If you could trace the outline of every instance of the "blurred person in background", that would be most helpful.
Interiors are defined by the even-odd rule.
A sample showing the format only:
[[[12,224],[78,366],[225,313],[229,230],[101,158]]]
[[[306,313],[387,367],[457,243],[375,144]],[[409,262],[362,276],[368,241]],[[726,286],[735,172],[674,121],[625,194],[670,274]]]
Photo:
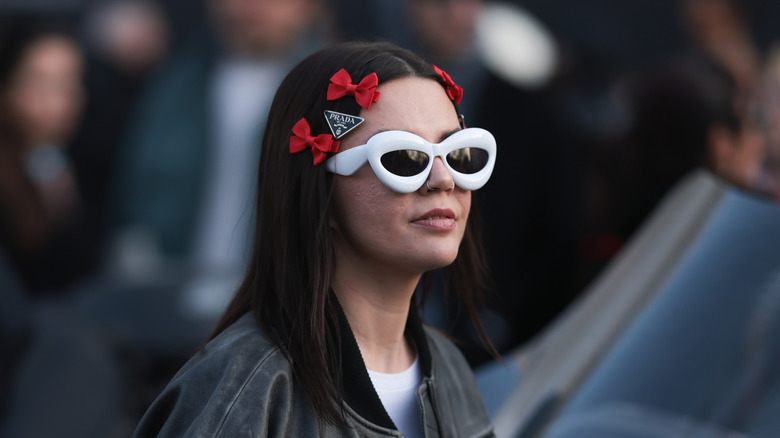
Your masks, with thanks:
[[[77,22],[75,12],[69,10],[56,13],[5,11],[0,28],[0,254],[0,295],[2,323],[0,327],[0,386],[0,436],[126,436],[125,421],[136,422],[135,401],[149,402],[142,396],[150,385],[134,367],[148,358],[111,326],[102,325],[92,317],[105,313],[106,307],[98,309],[93,315],[83,311],[83,287],[99,269],[99,242],[95,227],[95,210],[88,191],[81,192],[102,169],[82,166],[83,138],[75,133],[86,124],[97,130],[118,126],[112,120],[84,118],[84,105],[93,105],[105,96],[89,96],[84,85],[85,54],[76,37]]]
[[[736,103],[740,111],[746,106],[762,74],[763,61],[751,31],[747,2],[739,0],[684,0],[681,4],[681,16],[683,27],[689,35],[693,46],[720,64],[732,77],[735,83]]]
[[[679,15],[683,27],[690,39],[688,47],[678,53],[624,77],[617,87],[616,94],[628,116],[628,128],[623,137],[617,140],[610,156],[605,155],[599,167],[616,195],[610,208],[620,242],[628,239],[670,188],[688,173],[698,168],[705,168],[732,184],[750,190],[758,190],[759,176],[767,145],[767,138],[761,127],[762,101],[760,89],[763,60],[751,34],[749,18],[744,3],[732,0],[686,0],[680,3]]]
[[[85,222],[73,166],[69,157],[69,145],[82,113],[84,91],[82,82],[83,54],[66,25],[48,20],[13,16],[5,18],[0,39],[0,241],[7,247],[11,261],[21,275],[27,289],[32,293],[60,291],[90,270],[95,262],[92,235]]]
[[[762,78],[748,105],[748,116],[757,130],[761,133],[765,142],[763,158],[753,185],[755,189],[770,196],[780,202],[780,48],[776,46],[770,49]]]
[[[762,74],[762,55],[754,40],[749,4],[736,0],[684,0],[667,4],[674,28],[670,33],[679,33],[681,39],[673,46],[622,71],[612,71],[609,85],[603,94],[611,109],[613,128],[593,140],[584,166],[587,170],[584,229],[578,276],[592,278],[611,261],[668,190],[684,176],[695,169],[704,168],[741,187],[752,188],[756,164],[761,160],[764,140],[755,126],[751,109]],[[637,54],[640,59],[646,54],[639,50]]]
[[[192,290],[195,296],[203,283],[210,292],[212,281],[236,281],[248,255],[247,235],[252,218],[250,208],[260,135],[273,92],[291,66],[327,40],[327,15],[319,0],[208,0],[212,27],[201,30],[192,42],[173,54],[149,85],[139,104],[117,157],[116,178],[112,197],[111,246],[113,266],[123,273],[138,278],[184,271],[194,273]],[[220,312],[211,303],[220,299],[206,293],[210,302],[200,307],[206,312]]]
[[[0,308],[0,355],[3,359],[0,363],[0,413],[6,412],[11,396],[15,376],[24,351],[29,341],[30,336],[31,314],[29,302],[14,268],[8,259],[2,244],[0,244],[0,300],[3,304]]]
[[[86,55],[85,80],[87,97],[82,121],[74,139],[70,154],[78,177],[78,184],[86,212],[95,233],[97,246],[104,245],[110,183],[115,172],[117,151],[126,131],[128,120],[148,80],[168,53],[169,41],[169,26],[167,18],[158,4],[147,0],[112,0],[95,4],[85,11],[82,33]]]
[[[85,35],[85,39],[94,53],[106,62],[127,73],[141,73],[151,71],[165,57],[169,43],[167,18],[157,3],[146,0],[113,0],[99,4],[87,11]]]
[[[129,435],[128,422],[135,420],[135,416],[127,414],[124,406],[127,394],[123,379],[111,354],[104,341],[104,334],[71,307],[68,300],[48,300],[32,299],[6,254],[5,249],[0,242],[0,355],[0,437],[44,437],[53,436],[65,438],[98,437],[117,437]]]
[[[700,54],[679,56],[641,72],[628,79],[621,88],[622,99],[630,116],[631,123],[625,137],[619,140],[611,162],[604,161],[602,171],[611,179],[616,195],[612,208],[617,234],[624,240],[628,239],[673,185],[686,175],[699,168],[707,169],[729,183],[745,189],[757,191],[760,171],[766,148],[766,137],[757,123],[755,103],[748,106],[741,102],[739,86],[730,72],[716,59]]]
[[[554,56],[554,43],[541,26],[518,8],[500,9],[488,16],[488,6],[482,0],[407,0],[405,4],[411,33],[411,46],[449,74],[466,89],[460,106],[466,125],[484,127],[494,134],[500,147],[501,160],[497,162],[492,181],[475,196],[483,216],[486,250],[494,283],[491,303],[494,311],[482,316],[493,342],[503,351],[530,339],[574,297],[570,281],[576,251],[577,195],[576,143],[555,106],[554,66],[546,67]],[[449,308],[450,318],[441,315],[443,328],[472,341],[462,346],[470,362],[475,365],[489,358],[479,346],[474,333],[469,329],[464,316],[456,317],[457,309]],[[492,41],[493,46],[487,47],[479,39],[491,31],[517,37],[510,40]],[[535,65],[527,71],[545,72],[525,76],[519,65]],[[518,18],[513,22],[495,22],[497,16]],[[519,66],[514,71],[508,65]]]

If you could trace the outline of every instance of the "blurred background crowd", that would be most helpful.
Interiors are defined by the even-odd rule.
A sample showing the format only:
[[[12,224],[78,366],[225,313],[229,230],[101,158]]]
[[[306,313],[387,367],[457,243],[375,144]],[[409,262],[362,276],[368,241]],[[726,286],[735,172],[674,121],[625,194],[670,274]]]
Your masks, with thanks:
[[[247,256],[260,136],[273,93],[290,67],[316,49],[335,41],[387,39],[414,50],[449,73],[466,90],[460,107],[467,125],[491,130],[499,143],[498,161],[490,183],[477,193],[493,282],[483,317],[494,342],[503,353],[524,343],[556,316],[609,262],[671,186],[691,170],[702,167],[758,196],[780,199],[780,51],[780,4],[767,0],[655,0],[649,3],[614,0],[371,0],[0,0],[0,436],[126,436],[166,381],[206,337],[240,279]],[[426,319],[456,336],[474,367],[488,360],[452,302],[435,293],[426,307]]]

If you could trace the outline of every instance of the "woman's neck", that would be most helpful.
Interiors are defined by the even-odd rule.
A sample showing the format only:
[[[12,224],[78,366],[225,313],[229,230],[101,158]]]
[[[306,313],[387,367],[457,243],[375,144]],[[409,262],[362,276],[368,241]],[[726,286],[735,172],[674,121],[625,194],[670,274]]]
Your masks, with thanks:
[[[367,368],[377,372],[396,373],[408,369],[412,364],[416,356],[414,346],[404,335],[405,328],[413,293],[420,277],[385,279],[381,281],[366,275],[345,275],[337,271],[333,283],[333,289],[337,296],[351,327]]]

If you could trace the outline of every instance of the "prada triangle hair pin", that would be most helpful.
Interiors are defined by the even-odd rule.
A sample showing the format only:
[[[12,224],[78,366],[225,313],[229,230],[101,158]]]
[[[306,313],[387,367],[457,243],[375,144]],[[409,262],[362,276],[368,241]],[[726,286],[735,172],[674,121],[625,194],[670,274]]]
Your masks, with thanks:
[[[362,123],[363,123],[365,119],[361,117],[329,110],[325,110],[324,113],[326,121],[335,139],[339,139],[353,130]]]

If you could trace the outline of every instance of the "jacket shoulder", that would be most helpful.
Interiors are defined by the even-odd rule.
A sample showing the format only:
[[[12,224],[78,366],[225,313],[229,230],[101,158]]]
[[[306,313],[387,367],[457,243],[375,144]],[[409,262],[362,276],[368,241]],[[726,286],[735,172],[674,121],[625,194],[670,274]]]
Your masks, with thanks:
[[[446,337],[434,329],[426,326],[425,331],[432,357],[432,379],[434,383],[434,402],[441,417],[440,426],[444,428],[440,436],[494,437],[493,426],[486,410],[472,371],[460,350]]]
[[[185,364],[153,403],[142,419],[136,431],[135,437],[158,436],[162,437],[199,436],[209,437],[228,436],[261,436],[274,435],[269,429],[281,415],[276,414],[290,409],[294,396],[291,367],[286,357],[264,334],[256,324],[251,315],[247,314],[211,341]]]
[[[453,342],[448,337],[432,327],[425,326],[424,329],[430,348],[433,361],[434,372],[457,375],[463,375],[474,376],[463,354]]]

